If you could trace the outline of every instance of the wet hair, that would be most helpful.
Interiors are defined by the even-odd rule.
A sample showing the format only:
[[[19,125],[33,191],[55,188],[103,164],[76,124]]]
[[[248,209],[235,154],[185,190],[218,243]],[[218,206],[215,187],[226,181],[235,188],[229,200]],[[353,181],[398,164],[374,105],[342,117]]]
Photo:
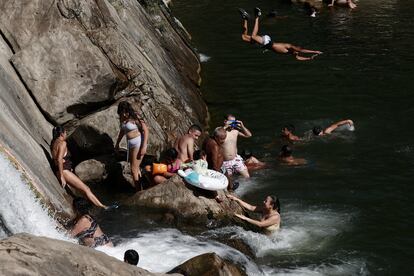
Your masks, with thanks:
[[[243,150],[240,155],[241,155],[241,156],[244,160],[248,159],[253,156],[253,153],[247,150],[243,149]]]
[[[213,135],[213,137],[223,137],[227,135],[226,132],[226,130],[222,127],[218,127],[214,130]]]
[[[136,266],[138,264],[139,260],[139,256],[138,252],[132,249],[128,249],[130,250],[125,251],[124,256],[124,262],[125,262],[132,265]]]
[[[194,150],[193,156],[193,160],[198,160],[202,159],[203,156],[206,156],[206,152],[202,150],[196,150],[195,152]]]
[[[176,149],[175,148],[171,148],[165,151],[165,157],[170,160],[176,160],[178,157],[178,153]]]
[[[315,126],[312,130],[313,134],[317,136],[323,131],[322,127],[318,126]]]
[[[152,164],[157,162],[156,157],[152,155],[144,155],[144,156],[140,165],[140,167],[144,168],[144,167],[149,165],[152,166]]]
[[[135,120],[139,120],[139,119],[135,111],[130,103],[126,101],[120,101],[118,105],[117,114],[120,116],[125,113],[128,114],[128,118],[135,119]]]
[[[287,145],[283,145],[280,152],[280,157],[282,157],[283,158],[292,156],[292,154],[293,150]]]
[[[194,124],[190,126],[188,130],[188,132],[190,132],[197,131],[202,132],[202,128],[198,125],[196,124]]]
[[[91,202],[85,199],[86,198],[76,197],[73,201],[73,208],[81,215],[88,215],[90,210],[92,207],[92,206]]]
[[[52,140],[51,144],[53,144],[53,142],[57,139],[65,132],[65,128],[64,127],[59,125],[59,126],[54,127],[52,131]]]
[[[295,129],[294,125],[290,124],[287,124],[281,128],[283,129],[281,130],[286,129],[291,132],[293,132]]]
[[[271,195],[272,196],[268,196],[271,198],[273,207],[273,210],[276,210],[280,215],[280,203],[279,199],[275,196]]]

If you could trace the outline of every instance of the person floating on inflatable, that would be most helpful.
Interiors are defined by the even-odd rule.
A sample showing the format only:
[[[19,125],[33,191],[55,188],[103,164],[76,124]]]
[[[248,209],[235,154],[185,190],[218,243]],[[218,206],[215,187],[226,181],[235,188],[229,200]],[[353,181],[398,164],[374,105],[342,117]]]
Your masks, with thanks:
[[[243,22],[242,29],[242,40],[248,43],[257,43],[265,49],[274,51],[275,53],[286,54],[290,54],[294,56],[297,60],[302,61],[306,61],[311,60],[322,53],[321,51],[311,50],[305,49],[295,45],[287,43],[278,43],[274,42],[269,35],[262,36],[258,35],[259,27],[259,17],[261,16],[261,12],[260,8],[256,7],[255,10],[255,22],[253,30],[251,35],[248,35],[248,20],[250,17],[248,13],[244,10],[240,8],[239,9]],[[299,54],[314,54],[309,57],[304,57]]]

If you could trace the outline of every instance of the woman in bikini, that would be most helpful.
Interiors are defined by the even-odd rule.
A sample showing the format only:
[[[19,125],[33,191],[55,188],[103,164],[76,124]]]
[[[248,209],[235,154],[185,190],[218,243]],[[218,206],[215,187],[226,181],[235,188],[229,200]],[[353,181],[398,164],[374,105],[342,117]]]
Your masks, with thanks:
[[[115,150],[118,151],[119,149],[119,144],[122,139],[125,135],[127,139],[128,155],[127,157],[130,164],[135,189],[140,190],[139,179],[141,175],[139,168],[143,157],[146,153],[148,140],[149,131],[147,126],[143,120],[139,118],[129,102],[123,101],[119,103],[117,112],[119,116],[120,120],[120,131],[115,146]]]
[[[53,138],[51,144],[51,151],[53,159],[55,163],[55,171],[58,179],[63,187],[65,187],[67,183],[74,188],[79,190],[84,193],[87,198],[95,205],[102,208],[107,209],[108,207],[102,204],[96,196],[92,192],[88,186],[84,183],[73,173],[72,164],[70,157],[70,153],[68,150],[66,141],[67,135],[66,130],[62,126],[58,126],[53,128]]]
[[[89,247],[108,246],[112,247],[113,245],[111,241],[108,236],[104,234],[94,218],[88,213],[91,207],[90,203],[86,200],[82,198],[75,198],[73,201],[73,206],[75,211],[77,215],[74,226],[70,231],[70,235],[75,238],[79,239],[79,243]]]
[[[234,214],[239,218],[257,226],[263,229],[264,232],[269,235],[279,230],[281,221],[280,214],[280,203],[278,198],[274,196],[267,196],[264,201],[262,206],[254,206],[249,204],[237,197],[230,194],[226,196],[231,200],[235,201],[244,208],[251,212],[262,213],[261,221],[252,219],[240,214]]]

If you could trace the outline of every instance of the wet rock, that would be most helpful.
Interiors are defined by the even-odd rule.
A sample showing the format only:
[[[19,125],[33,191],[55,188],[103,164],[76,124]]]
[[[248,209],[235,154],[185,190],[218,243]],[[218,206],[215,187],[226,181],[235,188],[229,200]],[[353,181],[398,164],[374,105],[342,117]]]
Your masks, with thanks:
[[[127,264],[96,250],[75,244],[43,237],[38,237],[27,234],[19,234],[0,241],[0,274],[3,275],[84,275],[138,275],[146,276],[155,275],[166,275],[164,274],[155,274],[141,268]]]
[[[103,182],[106,178],[107,180],[108,175],[105,164],[102,162],[95,159],[89,159],[78,164],[75,168],[75,173],[83,182],[90,183],[98,183]]]
[[[124,204],[128,205],[143,206],[160,209],[164,211],[168,209],[176,218],[188,223],[195,224],[199,223],[211,225],[211,227],[216,227],[220,225],[232,224],[236,221],[234,215],[235,212],[242,213],[242,208],[236,203],[227,199],[223,191],[218,192],[223,201],[222,203],[218,203],[214,198],[214,194],[210,192],[196,188],[183,182],[183,180],[177,175],[163,183],[143,191],[137,193],[129,199],[125,200]]]
[[[236,266],[228,261],[224,260],[214,253],[207,253],[195,257],[172,269],[169,273],[178,273],[182,274],[186,276],[206,276],[210,275],[225,276],[241,276],[246,274]]]

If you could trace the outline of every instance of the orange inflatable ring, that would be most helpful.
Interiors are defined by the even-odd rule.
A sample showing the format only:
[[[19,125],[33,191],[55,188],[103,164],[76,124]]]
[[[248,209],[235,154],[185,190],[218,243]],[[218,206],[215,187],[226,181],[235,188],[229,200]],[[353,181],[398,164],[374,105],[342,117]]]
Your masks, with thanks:
[[[152,171],[153,175],[162,174],[166,172],[167,172],[167,166],[166,164],[158,163],[153,163],[153,164],[152,168],[153,167]]]

